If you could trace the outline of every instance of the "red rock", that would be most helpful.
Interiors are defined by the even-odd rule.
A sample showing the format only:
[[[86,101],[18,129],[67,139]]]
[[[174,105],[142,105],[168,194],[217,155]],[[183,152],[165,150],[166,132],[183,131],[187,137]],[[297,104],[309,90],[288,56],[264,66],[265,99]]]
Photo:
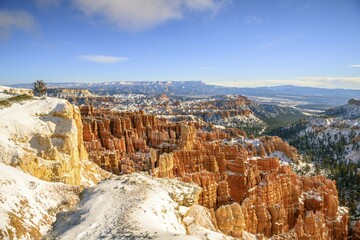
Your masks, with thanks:
[[[85,105],[81,110],[83,117],[83,136],[90,159],[103,168],[116,174],[123,174],[138,171],[147,171],[158,177],[176,178],[185,182],[192,182],[203,188],[199,198],[199,204],[214,210],[219,228],[226,234],[241,238],[243,230],[275,239],[346,239],[348,216],[346,210],[339,207],[336,187],[334,182],[322,176],[310,177],[302,177],[295,174],[289,166],[280,166],[279,158],[267,156],[275,151],[281,151],[296,162],[298,157],[297,150],[277,137],[260,137],[261,143],[256,146],[250,143],[224,143],[223,140],[246,135],[239,130],[233,129],[225,130],[215,129],[209,124],[204,127],[203,123],[172,123],[140,111],[136,112],[118,112],[105,109],[96,109]],[[229,103],[228,110],[220,113],[226,117],[236,113],[232,112],[231,108],[247,101],[240,98]],[[228,205],[234,201],[234,205]]]
[[[353,229],[352,230],[353,232],[350,238],[352,240],[360,240],[360,220],[358,220],[355,224]]]

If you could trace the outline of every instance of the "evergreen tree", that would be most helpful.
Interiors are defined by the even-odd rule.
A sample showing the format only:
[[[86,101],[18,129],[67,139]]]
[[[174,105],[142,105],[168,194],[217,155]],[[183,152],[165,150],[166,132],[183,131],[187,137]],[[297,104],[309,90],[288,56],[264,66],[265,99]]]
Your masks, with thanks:
[[[38,80],[36,81],[35,81],[33,85],[34,89],[32,90],[34,90],[34,94],[37,96],[41,97],[46,95],[47,87],[46,83],[42,80]]]

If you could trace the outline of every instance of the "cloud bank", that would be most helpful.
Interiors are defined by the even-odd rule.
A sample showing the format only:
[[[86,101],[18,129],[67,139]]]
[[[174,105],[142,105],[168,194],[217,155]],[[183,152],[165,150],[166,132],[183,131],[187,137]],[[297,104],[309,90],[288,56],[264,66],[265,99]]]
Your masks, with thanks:
[[[21,11],[11,10],[0,10],[0,38],[5,38],[9,37],[14,29],[18,29],[32,33],[36,33],[36,23],[33,17],[28,12],[20,10]]]
[[[352,64],[354,65],[349,65],[349,67],[360,67],[360,64]]]
[[[183,18],[186,13],[191,12],[215,12],[228,0],[74,0],[75,6],[86,15],[97,19],[99,18],[122,29],[133,31],[141,31],[153,27],[170,20],[178,20]]]
[[[78,56],[78,60],[79,59],[83,61],[86,61],[100,63],[112,63],[123,62],[128,60],[128,58],[124,57],[113,56],[99,55],[82,55]]]

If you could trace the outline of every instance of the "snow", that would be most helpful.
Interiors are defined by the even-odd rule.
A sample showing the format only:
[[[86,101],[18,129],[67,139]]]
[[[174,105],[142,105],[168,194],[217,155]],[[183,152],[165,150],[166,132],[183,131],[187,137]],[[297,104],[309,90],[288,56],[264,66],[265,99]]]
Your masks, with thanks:
[[[77,201],[79,188],[59,183],[54,183],[42,181],[13,167],[0,163],[0,237],[2,232],[6,234],[8,229],[15,233],[16,233],[16,222],[18,218],[21,221],[23,226],[28,231],[20,239],[30,239],[30,230],[34,228],[38,230],[41,234],[45,234],[49,229],[51,224],[55,219],[55,209],[64,209],[68,204],[69,206]],[[12,224],[10,221],[12,218]]]
[[[346,151],[345,161],[348,162],[360,162],[360,152],[358,149],[357,151],[349,150],[350,151]],[[350,146],[352,146],[351,144]]]
[[[94,187],[86,189],[81,195],[81,200],[77,208],[71,211],[59,214],[53,228],[47,235],[47,239],[74,239],[78,240],[107,239],[199,239],[233,239],[224,235],[220,232],[207,229],[191,221],[191,217],[187,216],[189,212],[190,206],[197,206],[197,209],[202,209],[202,206],[194,205],[195,198],[200,192],[200,188],[196,185],[178,181],[174,179],[156,178],[150,176],[145,173],[134,173],[114,178],[103,182]],[[248,239],[255,239],[253,235],[244,232]],[[212,220],[206,220],[206,215],[201,215],[201,219],[206,222]],[[187,235],[188,233],[196,235],[197,236]]]
[[[50,145],[58,148],[61,159],[48,160],[37,157],[39,167],[43,164],[50,165],[55,164],[59,161],[67,161],[72,156],[61,149],[64,141],[61,136],[72,137],[77,136],[77,131],[75,120],[71,119],[72,110],[66,100],[51,98],[42,100],[36,99],[23,102],[22,104],[14,103],[11,107],[0,109],[0,237],[7,239],[11,238],[9,231],[16,235],[15,239],[35,239],[39,238],[47,232],[54,221],[56,213],[74,205],[78,202],[78,195],[81,187],[67,185],[60,183],[44,182],[11,166],[18,166],[35,156]],[[95,164],[81,159],[80,164],[81,170],[80,174],[82,186],[90,186],[99,181],[108,175],[101,172]],[[64,172],[62,176],[64,180],[71,178],[70,172]],[[41,175],[43,169],[35,170]],[[61,137],[53,137],[54,133]],[[77,148],[76,142],[73,147]]]
[[[0,92],[0,100],[6,99],[11,97],[13,96],[5,93]]]
[[[238,176],[242,176],[245,174],[238,173],[228,170],[226,171],[228,176],[236,176],[234,175]]]
[[[257,147],[261,144],[261,140],[257,138],[254,139],[250,138],[245,138],[242,140],[246,143],[254,145],[256,147]]]
[[[305,130],[299,132],[298,135],[300,137],[305,137],[306,141],[314,148],[319,147],[323,147],[334,146],[341,141],[345,141],[345,143],[341,143],[342,145],[342,150],[341,155],[336,155],[333,147],[329,147],[329,151],[334,151],[333,158],[338,161],[353,162],[355,163],[360,161],[360,150],[359,152],[360,145],[359,138],[360,136],[359,119],[347,119],[340,117],[314,117],[310,118]]]
[[[293,162],[290,158],[285,155],[286,154],[280,151],[275,151],[272,153],[270,153],[269,157],[275,157],[279,158],[279,160],[283,163],[293,163]]]
[[[142,239],[151,237],[159,239],[198,239],[194,237],[186,235],[186,230],[181,221],[181,216],[180,209],[181,205],[186,199],[199,193],[199,188],[194,185],[181,182],[175,180],[154,178],[142,173],[133,173],[135,174],[126,175],[105,181],[92,188],[85,190],[82,194],[82,198],[76,210],[59,215],[58,219],[49,235],[51,239],[105,239]],[[184,208],[181,213],[184,214]]]
[[[231,127],[235,128],[240,126],[243,127],[250,127],[259,126],[263,129],[259,132],[262,133],[266,128],[266,123],[264,122],[256,116],[252,114],[249,114],[249,116],[241,115],[239,115],[227,118],[221,119],[216,119],[216,115],[214,115],[214,119],[213,120],[210,116],[209,119],[204,119],[208,122],[212,122],[216,125],[220,125],[226,127]]]
[[[34,151],[33,149],[34,145],[31,145],[30,140],[37,134],[44,136],[49,136],[54,132],[54,128],[59,127],[57,118],[48,114],[58,111],[62,111],[66,105],[66,100],[52,98],[48,98],[45,100],[33,100],[27,101],[21,104],[17,103],[8,108],[0,109],[0,161],[10,165],[18,164],[18,159],[22,157],[26,152],[27,150]],[[59,129],[57,130],[71,131],[76,129]]]
[[[323,202],[324,199],[323,198],[320,194],[319,196],[319,193],[313,191],[309,191],[302,194],[305,196],[305,199],[313,199],[319,202]]]

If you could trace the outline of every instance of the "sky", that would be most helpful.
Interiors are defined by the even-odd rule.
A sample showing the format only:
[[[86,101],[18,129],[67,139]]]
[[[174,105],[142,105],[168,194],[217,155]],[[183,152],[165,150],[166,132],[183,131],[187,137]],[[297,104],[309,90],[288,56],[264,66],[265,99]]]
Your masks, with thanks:
[[[360,89],[360,0],[106,0],[0,0],[0,86],[18,83],[30,83],[42,78],[45,82],[97,82],[120,81],[181,81],[198,80],[217,85],[246,87],[288,85]]]

